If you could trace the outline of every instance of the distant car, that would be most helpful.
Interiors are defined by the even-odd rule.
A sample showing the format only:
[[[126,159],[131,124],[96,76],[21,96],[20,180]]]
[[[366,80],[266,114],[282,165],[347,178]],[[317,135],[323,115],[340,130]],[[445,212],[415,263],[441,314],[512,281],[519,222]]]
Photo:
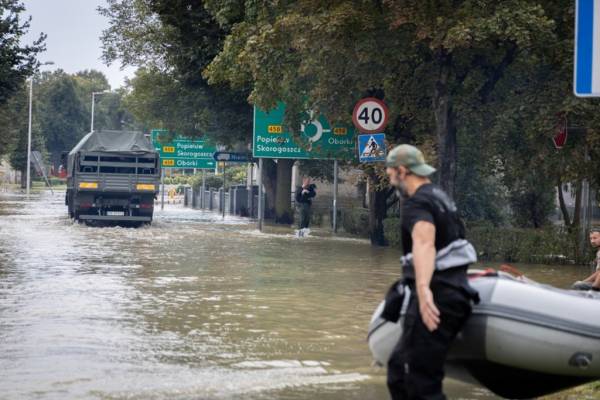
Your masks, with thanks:
[[[102,222],[139,225],[152,223],[154,202],[159,189],[160,175],[159,155],[148,140],[141,132],[123,131],[96,131],[87,134],[70,152],[67,159],[67,184],[66,203],[70,217],[87,223]]]

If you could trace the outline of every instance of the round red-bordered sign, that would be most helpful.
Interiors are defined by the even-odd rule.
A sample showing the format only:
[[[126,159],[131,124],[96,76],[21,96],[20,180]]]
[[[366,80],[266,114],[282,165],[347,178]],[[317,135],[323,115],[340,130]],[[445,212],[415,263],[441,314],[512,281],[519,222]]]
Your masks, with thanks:
[[[362,99],[355,105],[353,113],[353,122],[355,126],[360,132],[367,133],[381,133],[387,125],[389,117],[389,112],[387,107],[384,102],[376,98],[371,97]]]

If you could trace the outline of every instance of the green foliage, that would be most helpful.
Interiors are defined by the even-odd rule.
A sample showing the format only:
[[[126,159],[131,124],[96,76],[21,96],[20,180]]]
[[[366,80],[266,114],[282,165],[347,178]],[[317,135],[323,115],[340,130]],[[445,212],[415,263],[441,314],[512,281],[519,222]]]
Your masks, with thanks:
[[[194,135],[205,134],[224,144],[249,143],[252,115],[248,102],[269,110],[278,100],[287,103],[286,126],[297,133],[301,111],[310,109],[327,114],[331,119],[348,121],[356,99],[367,95],[386,99],[391,116],[386,133],[390,144],[413,142],[423,148],[428,158],[440,166],[439,182],[451,192],[468,221],[488,221],[497,227],[511,223],[519,227],[545,227],[552,208],[555,187],[588,179],[600,186],[600,140],[598,100],[577,99],[572,95],[573,1],[561,0],[540,1],[534,0],[444,0],[433,2],[412,0],[365,2],[346,0],[319,1],[311,0],[264,2],[233,0],[109,0],[101,12],[111,20],[103,37],[105,61],[123,60],[124,64],[143,66],[129,87],[126,104],[146,128],[157,127]],[[373,191],[386,191],[388,183],[380,166],[363,166]],[[568,144],[561,152],[554,149],[550,140],[562,123],[572,127]],[[302,162],[302,170],[327,179],[331,171],[319,162]],[[274,193],[274,174],[269,174],[265,186]],[[586,147],[591,159],[584,158]]]
[[[580,256],[577,247],[578,240],[576,235],[560,228],[549,226],[542,229],[534,229],[502,227],[496,227],[489,223],[484,224],[470,225],[467,229],[467,237],[473,244],[477,252],[480,261],[513,262],[554,264],[569,263],[575,262],[581,264],[589,262],[593,255],[587,254]],[[387,218],[384,222],[385,235],[392,246],[401,248],[401,241],[400,218]]]
[[[384,234],[390,245],[402,249],[401,228],[401,219],[398,217],[391,217],[387,218],[383,221],[384,225]]]
[[[299,171],[300,175],[318,179],[323,180],[329,182],[333,182],[334,174],[333,161],[329,160],[299,160],[298,163]]]
[[[70,151],[84,134],[89,130],[87,124],[89,120],[82,98],[79,96],[77,82],[73,77],[61,71],[43,74],[40,80],[35,82],[34,88],[35,104],[35,117],[40,134],[44,136],[47,149],[52,157],[52,161],[55,166],[60,164],[61,152]]]
[[[354,208],[350,209],[346,209],[342,210],[340,223],[343,228],[345,232],[356,235],[362,237],[369,237],[369,214],[367,209],[361,208]]]
[[[128,88],[127,104],[139,122],[147,128],[162,128],[188,136],[208,136],[221,144],[232,145],[240,141],[249,142],[252,129],[252,109],[246,101],[247,95],[244,90],[233,91],[223,86],[209,86],[200,73],[220,50],[225,33],[199,0],[148,0],[144,1],[122,0],[110,0],[105,7],[100,7],[100,12],[110,20],[110,26],[102,35],[105,62],[111,63],[120,60],[125,65],[141,66]]]
[[[489,261],[518,262],[531,263],[563,263],[576,262],[582,264],[589,262],[591,258],[578,256],[576,235],[570,234],[565,230],[552,227],[541,229],[509,228],[499,228],[488,226],[469,227],[467,237],[473,242],[481,261]]]
[[[228,166],[226,169],[226,188],[236,185],[246,185],[246,166]],[[202,184],[202,173],[198,173],[194,175],[179,175],[172,177],[165,177],[165,184],[174,185],[191,185],[196,191]],[[207,188],[220,189],[223,185],[223,179],[222,175],[215,175],[214,172],[205,172],[205,182]]]
[[[23,39],[29,29],[31,17],[23,22],[24,5],[19,0],[2,0],[0,4],[0,125],[2,129],[0,133],[0,156],[7,153],[15,146],[23,147],[23,141],[20,136],[23,132],[23,121],[25,92],[24,88],[26,78],[32,75],[39,65],[36,58],[45,48],[45,35],[41,34],[32,45],[22,45]],[[20,166],[27,162],[15,159]]]
[[[22,19],[22,15],[25,10],[24,4],[17,0],[2,0],[0,3],[0,106],[2,106],[19,90],[24,83],[27,77],[32,75],[39,65],[39,63],[36,58],[41,52],[45,50],[45,35],[41,34],[39,38],[35,40],[32,45],[22,45],[23,39],[29,29],[31,18],[24,21]]]

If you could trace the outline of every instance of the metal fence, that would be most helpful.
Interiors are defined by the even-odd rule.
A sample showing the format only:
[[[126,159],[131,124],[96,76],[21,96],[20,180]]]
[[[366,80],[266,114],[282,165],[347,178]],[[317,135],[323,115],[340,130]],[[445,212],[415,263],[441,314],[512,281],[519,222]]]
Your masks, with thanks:
[[[256,218],[258,214],[258,187],[254,186],[250,188],[241,185],[231,187],[223,193],[223,189],[203,188],[201,187],[195,190],[191,187],[186,187],[185,190],[184,202],[185,206],[196,209],[200,209],[222,213],[225,206],[225,214]]]

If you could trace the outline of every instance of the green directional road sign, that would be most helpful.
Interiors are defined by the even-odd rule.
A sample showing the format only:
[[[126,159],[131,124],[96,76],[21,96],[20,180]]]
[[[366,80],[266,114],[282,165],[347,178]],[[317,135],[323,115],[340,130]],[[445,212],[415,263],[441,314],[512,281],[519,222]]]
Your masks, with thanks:
[[[307,114],[305,119],[307,122],[302,125],[300,136],[296,138],[284,130],[284,121],[285,105],[279,103],[278,107],[273,110],[266,112],[255,107],[254,116],[253,156],[257,158],[283,158],[306,159],[340,159],[349,160],[355,158],[356,150],[356,136],[353,125],[339,124],[331,125],[327,119],[321,115],[313,119]]]
[[[192,140],[188,138],[179,137],[169,140],[167,132],[162,130],[152,130],[152,142],[155,148],[160,153],[161,166],[164,168],[179,168],[214,169],[216,164],[212,155],[216,152],[216,147],[203,140]]]

